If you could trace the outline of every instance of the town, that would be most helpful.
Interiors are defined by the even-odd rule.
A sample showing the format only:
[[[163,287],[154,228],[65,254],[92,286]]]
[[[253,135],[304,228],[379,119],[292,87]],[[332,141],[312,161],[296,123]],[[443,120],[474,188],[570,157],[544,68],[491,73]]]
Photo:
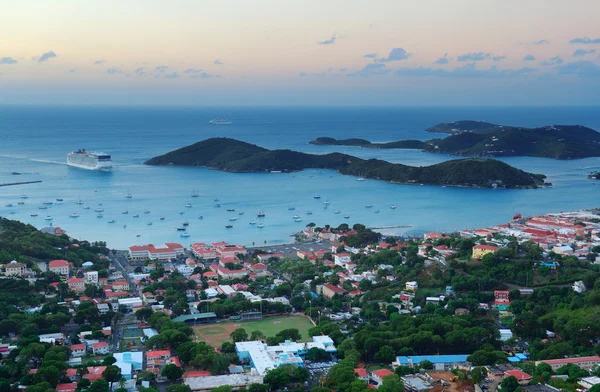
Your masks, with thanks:
[[[600,215],[596,210],[527,217],[516,214],[510,222],[492,227],[449,233],[430,232],[418,237],[385,237],[361,224],[319,227],[312,222],[298,234],[294,245],[249,248],[224,242],[194,243],[187,248],[177,243],[131,245],[127,250],[109,250],[105,244],[74,240],[56,226],[40,230],[6,219],[0,220],[0,261],[2,268],[0,295],[0,355],[0,391],[46,392],[113,391],[123,392],[258,391],[296,390],[317,392],[370,390],[420,392],[496,391],[511,392],[600,391]]]

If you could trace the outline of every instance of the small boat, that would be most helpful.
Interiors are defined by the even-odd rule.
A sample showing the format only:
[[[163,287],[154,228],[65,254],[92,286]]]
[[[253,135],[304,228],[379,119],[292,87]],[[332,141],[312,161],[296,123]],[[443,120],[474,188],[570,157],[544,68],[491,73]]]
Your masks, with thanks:
[[[221,207],[221,205],[219,204],[214,204],[214,207],[217,208]]]
[[[153,223],[151,222],[147,222],[148,227],[149,226],[153,225]]]
[[[123,228],[126,228],[128,226],[125,224],[124,223]]]
[[[103,218],[103,214],[99,214],[98,213],[97,218]]]
[[[314,199],[319,199],[322,197],[318,194],[316,194],[312,197],[314,197]]]
[[[349,219],[350,217],[350,215],[345,215],[344,217],[345,219]]]
[[[160,220],[163,221],[166,219],[164,217],[160,217]]]
[[[295,206],[291,205],[288,207],[288,210],[295,210]]]
[[[181,213],[180,211],[180,215],[182,215],[186,213],[182,211]]]
[[[297,215],[294,215],[293,218],[294,219],[296,219],[301,218]]]
[[[237,213],[239,214],[237,215],[241,215],[240,216],[245,214],[243,213],[245,212],[241,211]]]
[[[39,215],[35,213],[34,214],[30,214],[31,217],[36,217]]]
[[[187,208],[192,208],[192,204],[190,203],[188,203],[184,206]]]
[[[199,219],[203,219],[203,216],[202,215],[197,218]]]
[[[128,211],[126,210],[122,212],[122,214],[127,215],[128,213]]]
[[[104,209],[102,208],[98,208],[94,210],[96,211],[94,212],[100,212],[98,213],[104,212]]]
[[[185,227],[189,226],[189,222],[186,221],[182,223],[182,226]]]
[[[139,218],[139,214],[135,214],[131,216],[134,218]]]
[[[366,179],[362,176],[362,172],[356,180],[357,181],[363,181]]]
[[[229,224],[225,225],[225,228],[231,228],[234,226],[232,224]]]
[[[391,205],[390,207],[391,209],[395,209],[398,207],[395,205]]]
[[[264,217],[266,216],[264,212],[265,211],[261,209],[261,211],[260,209],[257,215],[257,217]]]
[[[5,207],[13,207],[13,204],[9,203],[5,205],[7,206]]]
[[[239,219],[236,217],[230,217],[229,220],[232,221],[236,221]]]
[[[10,211],[9,214],[14,215],[17,213],[14,211]]]
[[[334,214],[339,214],[342,212],[340,210],[336,210],[335,209]]]
[[[46,221],[50,221],[54,219],[50,216],[46,216],[45,219]]]
[[[374,206],[371,204],[367,204],[366,203],[365,208],[371,208]]]
[[[181,227],[177,227],[176,230],[179,231],[186,231],[186,227],[180,226]]]
[[[325,205],[329,205],[330,203],[331,202],[327,200],[325,201],[324,202]]]
[[[262,223],[260,223],[258,224],[257,225],[258,228],[263,228],[264,226],[264,224]]]
[[[257,222],[254,220],[252,220],[248,223],[251,225],[256,225]]]
[[[132,194],[130,193],[129,193],[125,196],[128,200],[129,199],[133,198]]]
[[[91,207],[88,206],[84,207],[84,210],[89,210],[90,208]]]
[[[53,205],[53,202],[51,201],[47,201],[42,203],[45,205]]]
[[[78,218],[79,216],[80,215],[76,212],[74,212],[69,216],[72,218]]]
[[[136,237],[141,237],[141,234],[136,234]]]
[[[113,224],[111,223],[116,223],[116,220],[112,219],[107,222],[110,223]]]
[[[197,189],[194,189],[191,195],[191,197],[195,198],[199,197],[199,195],[197,191],[195,190]]]
[[[301,222],[302,220],[302,218],[300,217],[298,217],[293,220],[296,222]]]
[[[214,202],[218,202],[221,200],[219,198],[215,198],[214,201]]]
[[[229,212],[232,212],[236,210],[233,208],[227,208],[228,213]]]
[[[26,199],[29,197],[25,194],[22,194],[21,197],[21,199]]]
[[[314,213],[311,211],[307,211],[306,213],[307,215],[311,215]]]
[[[85,203],[80,199],[76,202],[77,205],[81,205]]]
[[[43,210],[47,209],[47,206],[43,205],[39,206],[38,208]]]
[[[380,213],[380,210],[378,209],[374,211],[376,212],[374,213]]]
[[[19,205],[23,205],[26,203],[24,201],[20,201],[16,203]]]
[[[63,198],[56,198],[57,203],[58,202],[62,202],[63,200]]]
[[[181,233],[180,236],[182,238],[189,238],[190,236],[190,234],[188,233]]]
[[[145,209],[144,214],[150,214],[150,210],[146,210]]]

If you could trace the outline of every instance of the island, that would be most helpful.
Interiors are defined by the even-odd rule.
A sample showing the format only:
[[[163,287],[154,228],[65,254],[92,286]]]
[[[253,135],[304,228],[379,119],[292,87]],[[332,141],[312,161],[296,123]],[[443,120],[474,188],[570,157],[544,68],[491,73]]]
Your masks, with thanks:
[[[150,159],[144,164],[167,166],[200,166],[228,172],[292,172],[312,168],[335,170],[342,174],[351,175],[403,184],[421,184],[451,186],[494,188],[535,188],[544,185],[545,175],[528,173],[496,160],[474,158],[452,160],[431,166],[415,167],[374,159],[367,160],[340,153],[331,153],[323,155],[310,154],[289,150],[269,150],[253,144],[229,138],[210,138]]]
[[[411,140],[383,143],[375,143],[362,139],[337,140],[332,138],[320,137],[309,143],[317,145],[347,145],[371,148],[417,149],[427,152],[476,157],[527,156],[549,158],[566,160],[600,156],[600,133],[590,128],[579,125],[554,125],[535,128],[529,128],[499,125],[485,122],[466,120],[439,124],[427,129],[427,132],[449,134],[447,137],[425,141]]]

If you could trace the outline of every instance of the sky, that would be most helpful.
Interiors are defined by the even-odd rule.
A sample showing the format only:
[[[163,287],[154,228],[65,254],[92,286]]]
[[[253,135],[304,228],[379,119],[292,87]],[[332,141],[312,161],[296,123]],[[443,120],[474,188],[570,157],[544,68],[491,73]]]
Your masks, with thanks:
[[[600,1],[594,0],[369,0],[125,0],[47,0],[13,1],[0,0],[0,104],[162,105],[418,105],[600,105]]]

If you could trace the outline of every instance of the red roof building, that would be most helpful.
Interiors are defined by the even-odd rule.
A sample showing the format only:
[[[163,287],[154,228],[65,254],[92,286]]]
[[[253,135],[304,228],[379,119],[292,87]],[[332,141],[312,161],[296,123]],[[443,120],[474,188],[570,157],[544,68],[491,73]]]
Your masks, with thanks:
[[[75,382],[71,383],[58,384],[55,389],[58,392],[75,392],[75,391],[77,387],[77,383]]]

